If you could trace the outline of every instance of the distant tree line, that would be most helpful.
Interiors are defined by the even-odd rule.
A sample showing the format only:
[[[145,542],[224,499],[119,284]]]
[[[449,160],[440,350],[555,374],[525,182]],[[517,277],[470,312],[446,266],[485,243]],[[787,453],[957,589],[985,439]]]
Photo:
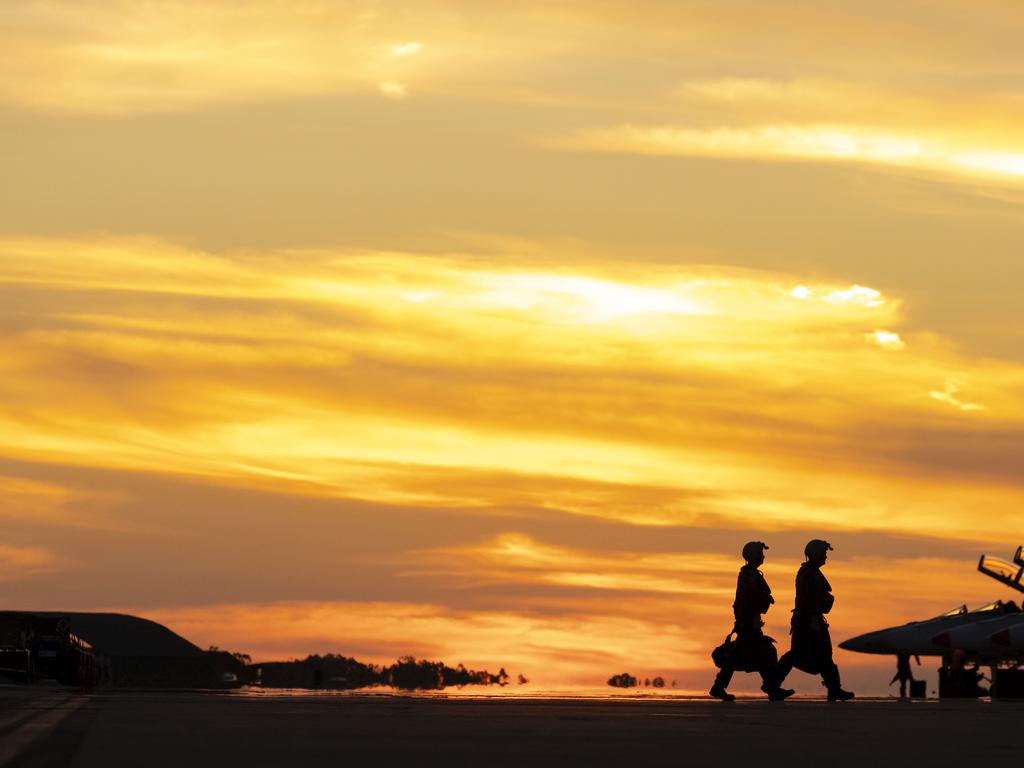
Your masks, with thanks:
[[[612,687],[623,688],[647,687],[664,688],[666,684],[665,680],[662,676],[657,676],[653,678],[645,678],[641,680],[626,672],[620,674],[614,675],[608,679],[607,684]],[[676,682],[674,679],[671,684],[674,689],[676,686]]]
[[[406,690],[438,690],[453,686],[460,687],[468,685],[508,685],[511,680],[503,667],[496,673],[468,669],[461,664],[451,668],[444,663],[417,659],[411,656],[402,657],[390,666],[365,664],[353,658],[332,654],[312,655],[304,659],[285,662],[270,662],[253,665],[255,679],[264,687],[283,688],[313,688],[354,689],[378,686],[389,686]],[[518,675],[519,685],[528,682],[523,675]]]

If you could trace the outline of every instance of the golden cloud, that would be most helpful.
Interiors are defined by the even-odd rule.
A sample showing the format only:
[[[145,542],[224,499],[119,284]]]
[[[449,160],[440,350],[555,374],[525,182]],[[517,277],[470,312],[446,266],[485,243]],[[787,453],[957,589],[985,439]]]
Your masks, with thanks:
[[[0,101],[13,106],[47,110],[113,114],[200,109],[231,102],[305,98],[334,94],[372,94],[379,83],[413,83],[431,93],[507,101],[597,107],[605,111],[650,110],[651,95],[665,96],[667,82],[682,81],[681,95],[710,102],[775,104],[826,99],[826,106],[845,112],[862,99],[863,83],[905,81],[920,102],[939,103],[921,83],[936,80],[935,73],[950,72],[973,85],[999,82],[1014,51],[1012,34],[992,36],[992,24],[1010,30],[1019,24],[1013,5],[990,4],[982,18],[969,3],[953,2],[929,9],[927,35],[911,14],[889,13],[872,5],[801,9],[799,14],[770,12],[758,3],[660,5],[619,2],[551,4],[534,0],[514,4],[452,0],[418,2],[347,0],[293,6],[267,0],[239,4],[225,0],[209,0],[200,5],[182,0],[153,4],[113,0],[82,0],[73,4],[44,0],[10,0],[0,11],[10,69],[0,84]],[[736,77],[736,72],[762,72],[760,78]],[[852,81],[831,87],[840,73]]]
[[[734,568],[734,558],[707,553],[666,554],[658,553],[593,553],[545,544],[522,534],[506,533],[483,545],[429,551],[405,557],[404,562],[411,564],[419,561],[427,565],[427,571],[410,570],[410,575],[423,572],[436,576],[446,574],[464,574],[474,579],[497,583],[501,582],[547,584],[582,587],[619,592],[635,591],[697,596],[724,600],[732,596],[731,572]]]
[[[300,492],[399,503],[546,508],[649,525],[713,522],[774,527],[812,524],[882,530],[915,530],[923,524],[944,535],[972,537],[1003,530],[1019,500],[1008,464],[990,459],[1019,452],[1021,368],[1016,363],[966,358],[936,337],[918,333],[894,356],[901,320],[901,300],[859,283],[821,284],[793,275],[747,270],[596,261],[546,270],[530,259],[354,251],[208,254],[149,241],[19,241],[0,244],[4,267],[0,283],[33,299],[4,321],[0,420],[7,456],[189,474]],[[992,512],[981,522],[957,511],[983,500]],[[942,444],[969,446],[954,453],[940,451]]]
[[[976,143],[981,137],[964,139],[925,132],[896,134],[882,125],[778,124],[750,127],[695,128],[666,126],[641,126],[628,124],[611,128],[585,131],[557,145],[584,150],[662,155],[695,156],[773,160],[806,160],[861,163],[976,178],[984,178],[1019,183],[1024,179],[1024,145],[1017,143],[1002,146]]]

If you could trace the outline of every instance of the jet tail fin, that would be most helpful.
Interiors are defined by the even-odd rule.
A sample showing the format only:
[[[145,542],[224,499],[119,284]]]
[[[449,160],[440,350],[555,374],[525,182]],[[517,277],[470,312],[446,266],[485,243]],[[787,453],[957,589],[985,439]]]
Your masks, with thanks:
[[[998,558],[993,558],[982,554],[978,564],[978,571],[1024,594],[1024,584],[1020,583],[1024,575],[1024,547],[1018,547],[1012,563]]]

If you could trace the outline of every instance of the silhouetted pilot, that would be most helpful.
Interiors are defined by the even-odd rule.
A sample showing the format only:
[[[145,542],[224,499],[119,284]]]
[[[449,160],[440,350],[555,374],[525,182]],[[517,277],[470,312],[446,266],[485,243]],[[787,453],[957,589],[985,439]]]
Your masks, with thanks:
[[[742,555],[747,562],[738,573],[736,596],[733,606],[735,620],[734,629],[736,639],[731,647],[731,652],[725,656],[710,692],[710,696],[731,702],[735,697],[727,692],[726,688],[736,670],[759,672],[763,680],[762,689],[773,700],[781,700],[793,694],[792,690],[782,689],[777,678],[777,656],[773,639],[764,635],[761,617],[774,602],[770,589],[763,575],[758,568],[764,561],[764,550],[769,549],[763,542],[749,542],[743,547]]]
[[[900,683],[900,698],[907,698],[907,685],[915,679],[912,672],[909,653],[897,653],[897,671],[890,683],[890,685],[898,680]],[[915,659],[920,666],[920,659],[915,655]]]
[[[833,660],[832,644],[825,616],[831,609],[834,601],[830,584],[820,569],[827,561],[827,552],[833,549],[828,542],[816,539],[809,542],[805,548],[806,561],[800,566],[796,578],[796,594],[791,626],[791,650],[784,654],[779,663],[779,684],[783,681],[793,667],[813,675],[820,674],[827,689],[829,701],[845,701],[854,697],[853,693],[842,689],[838,667]]]

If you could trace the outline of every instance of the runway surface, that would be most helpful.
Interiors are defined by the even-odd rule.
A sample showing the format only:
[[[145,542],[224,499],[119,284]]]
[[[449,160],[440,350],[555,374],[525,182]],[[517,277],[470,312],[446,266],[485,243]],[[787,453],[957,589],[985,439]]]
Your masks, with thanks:
[[[91,695],[59,691],[32,694],[0,690],[0,766],[95,768],[154,766],[419,766],[423,765],[540,766],[593,765],[782,765],[879,766],[907,762],[915,765],[958,766],[1017,761],[1022,748],[1024,702],[864,700],[841,705],[806,699],[776,704],[753,698],[729,704],[698,699],[425,698],[402,696],[245,695],[195,692],[110,692]]]

